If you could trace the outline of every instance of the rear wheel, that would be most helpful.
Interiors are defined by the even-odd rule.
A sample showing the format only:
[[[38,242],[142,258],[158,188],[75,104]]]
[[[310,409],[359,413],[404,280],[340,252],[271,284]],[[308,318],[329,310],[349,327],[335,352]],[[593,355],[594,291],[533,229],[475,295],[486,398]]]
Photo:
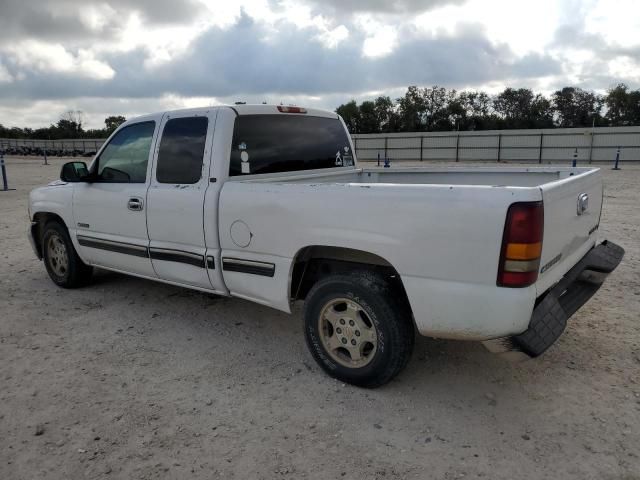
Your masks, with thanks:
[[[307,295],[304,312],[306,338],[309,349],[320,366],[332,376],[346,382],[363,387],[376,387],[388,382],[404,368],[411,356],[414,340],[414,333],[410,310],[392,287],[383,277],[371,272],[357,272],[349,275],[333,275],[318,282]]]
[[[67,288],[75,288],[81,286],[86,285],[90,279],[92,274],[92,268],[83,263],[79,257],[72,243],[66,228],[58,222],[50,222],[45,225],[42,241],[43,255],[44,262],[48,273],[53,282],[62,287]]]

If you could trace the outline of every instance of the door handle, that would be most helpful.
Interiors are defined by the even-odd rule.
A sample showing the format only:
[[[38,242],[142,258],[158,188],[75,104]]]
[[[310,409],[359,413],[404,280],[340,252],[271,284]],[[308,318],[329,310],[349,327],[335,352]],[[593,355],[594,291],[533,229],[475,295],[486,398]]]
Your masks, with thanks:
[[[143,203],[144,205],[143,199],[142,199],[138,197],[133,197],[128,200],[128,209],[135,211],[139,211],[143,210]]]

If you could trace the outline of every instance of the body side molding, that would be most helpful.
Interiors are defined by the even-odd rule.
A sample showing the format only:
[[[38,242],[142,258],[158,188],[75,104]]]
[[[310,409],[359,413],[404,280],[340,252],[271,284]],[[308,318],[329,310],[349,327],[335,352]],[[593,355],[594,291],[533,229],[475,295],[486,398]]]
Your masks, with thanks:
[[[273,277],[275,273],[275,264],[266,262],[257,261],[234,258],[227,257],[222,259],[223,269],[225,271],[244,273],[262,276]]]
[[[141,257],[149,257],[149,253],[147,247],[127,243],[89,237],[82,235],[77,235],[77,239],[79,244],[86,247],[104,250],[130,255]]]

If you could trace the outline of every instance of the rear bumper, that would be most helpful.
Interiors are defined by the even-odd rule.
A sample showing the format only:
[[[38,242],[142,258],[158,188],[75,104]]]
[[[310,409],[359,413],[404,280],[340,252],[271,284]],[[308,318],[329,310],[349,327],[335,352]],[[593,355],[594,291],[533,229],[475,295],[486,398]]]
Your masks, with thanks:
[[[528,328],[525,332],[514,336],[500,338],[483,342],[490,351],[497,353],[520,352],[529,357],[537,357],[546,351],[562,334],[570,317],[595,294],[606,278],[619,264],[625,253],[623,248],[607,240],[593,248],[553,287],[537,299]]]

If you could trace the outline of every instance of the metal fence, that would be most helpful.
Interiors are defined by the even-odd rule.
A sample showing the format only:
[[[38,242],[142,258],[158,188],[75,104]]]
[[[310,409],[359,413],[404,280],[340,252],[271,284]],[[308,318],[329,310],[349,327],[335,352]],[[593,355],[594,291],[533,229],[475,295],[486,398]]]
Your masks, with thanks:
[[[6,139],[0,138],[0,148],[5,154],[14,155],[29,155],[44,156],[45,154],[49,156],[94,156],[106,139],[75,139],[55,140],[33,139]]]
[[[486,161],[509,162],[556,163],[571,161],[576,155],[578,163],[613,162],[620,148],[620,162],[640,161],[640,127],[600,127],[594,128],[483,131],[473,132],[426,132],[383,134],[352,134],[358,160],[373,160],[389,158],[395,161],[442,161],[453,162]]]
[[[480,161],[554,163],[571,161],[576,154],[578,163],[613,162],[620,147],[620,162],[640,161],[640,127],[600,127],[594,128],[483,131],[473,132],[425,132],[378,134],[352,134],[357,155],[360,160],[374,160],[388,158],[394,161],[436,161],[461,162]],[[29,155],[70,156],[94,156],[105,140],[99,139],[38,140],[34,139],[0,139],[0,150],[11,155]]]

